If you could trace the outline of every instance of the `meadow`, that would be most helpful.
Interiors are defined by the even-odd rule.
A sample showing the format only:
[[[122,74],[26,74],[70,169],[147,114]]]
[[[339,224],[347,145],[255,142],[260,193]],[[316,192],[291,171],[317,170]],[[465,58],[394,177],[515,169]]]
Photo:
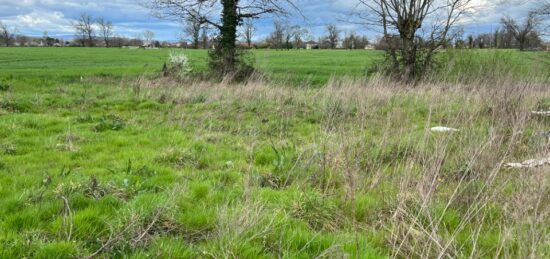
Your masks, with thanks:
[[[507,169],[505,163],[549,157],[549,145],[544,133],[550,130],[550,117],[532,115],[531,110],[550,111],[550,54],[541,52],[493,51],[467,51],[441,54],[446,65],[429,80],[411,87],[366,72],[384,54],[376,51],[254,51],[255,60],[263,75],[240,84],[160,77],[160,70],[171,50],[151,50],[55,48],[0,48],[0,258],[390,258],[474,257],[545,258],[550,256],[550,196],[548,166],[524,169]],[[206,70],[206,52],[185,50],[197,72]],[[455,127],[458,132],[431,132],[433,126]]]
[[[19,80],[32,80],[37,79],[67,81],[78,80],[82,77],[132,78],[138,76],[158,76],[163,65],[171,52],[184,53],[189,57],[194,72],[199,73],[207,70],[207,50],[179,50],[169,49],[149,50],[87,48],[0,48],[0,78],[13,78]],[[320,87],[327,83],[331,77],[361,79],[370,75],[374,65],[383,59],[383,52],[375,50],[299,50],[253,50],[250,56],[255,67],[266,76],[283,84]],[[550,52],[519,52],[515,50],[457,50],[439,54],[438,62],[446,64],[432,76],[438,80],[464,81],[466,76],[474,80],[481,78],[498,77],[502,74],[522,79],[530,79],[537,77],[542,80],[547,80],[550,76]]]

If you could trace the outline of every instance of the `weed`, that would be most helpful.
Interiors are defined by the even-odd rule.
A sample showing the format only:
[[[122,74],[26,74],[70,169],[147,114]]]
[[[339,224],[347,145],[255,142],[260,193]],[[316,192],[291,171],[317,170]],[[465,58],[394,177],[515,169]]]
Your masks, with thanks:
[[[3,144],[1,147],[4,154],[7,155],[16,155],[17,153],[17,149],[16,145],[12,144]]]
[[[11,85],[8,85],[10,84],[0,82],[0,91],[1,91],[5,92],[10,90],[11,89]]]
[[[109,115],[107,116],[102,116],[99,120],[98,124],[94,127],[94,131],[98,132],[102,132],[110,130],[116,131],[121,130],[126,126],[125,122],[122,118],[115,115]]]

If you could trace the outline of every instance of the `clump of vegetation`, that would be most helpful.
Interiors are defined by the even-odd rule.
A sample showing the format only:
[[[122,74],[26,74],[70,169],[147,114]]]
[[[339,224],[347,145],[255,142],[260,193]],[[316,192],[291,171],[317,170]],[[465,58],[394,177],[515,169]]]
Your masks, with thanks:
[[[25,102],[9,100],[0,100],[0,108],[7,110],[9,112],[15,113],[19,113],[26,112],[30,110],[30,104],[29,104]]]
[[[126,125],[125,120],[122,118],[118,116],[114,115],[106,115],[108,116],[103,116],[100,118],[98,123],[94,128],[95,131],[100,132],[111,130],[116,131],[123,129]]]
[[[4,91],[4,92],[9,90],[11,89],[11,85],[0,81],[0,91]]]
[[[7,155],[16,155],[17,153],[17,147],[13,144],[3,144],[1,147],[4,154]]]
[[[164,64],[163,69],[163,75],[165,76],[172,75],[180,78],[184,78],[190,75],[193,71],[192,67],[190,63],[189,59],[186,54],[180,51],[171,51],[169,55],[168,62]]]
[[[170,148],[162,153],[162,154],[155,159],[156,162],[161,163],[167,164],[179,168],[189,167],[191,168],[204,169],[208,167],[209,162],[204,152],[207,150],[199,149],[176,149]]]
[[[334,231],[340,227],[341,222],[338,213],[339,209],[328,197],[328,199],[321,196],[316,193],[306,194],[299,200],[294,203],[292,207],[291,214],[292,216],[306,221],[310,227],[315,230],[319,230]]]
[[[220,79],[227,79],[231,81],[241,82],[247,79],[253,74],[255,70],[253,64],[253,57],[247,50],[239,48],[231,50],[216,49],[209,51],[209,66],[211,73],[216,77]],[[228,61],[232,63],[232,65],[228,67],[227,65]],[[227,53],[229,50],[232,54]]]

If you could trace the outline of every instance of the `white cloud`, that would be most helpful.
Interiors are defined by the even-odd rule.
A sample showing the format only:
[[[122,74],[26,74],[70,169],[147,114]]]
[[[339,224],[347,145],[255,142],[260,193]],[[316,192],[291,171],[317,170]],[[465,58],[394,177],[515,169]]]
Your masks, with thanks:
[[[178,24],[159,20],[150,16],[148,11],[139,4],[139,0],[0,0],[0,19],[11,26],[15,26],[22,33],[40,36],[46,30],[52,35],[70,35],[74,33],[71,25],[81,12],[86,12],[95,17],[103,16],[114,23],[117,34],[133,36],[139,32],[147,29],[155,31],[159,39],[176,39],[181,29]],[[343,22],[351,10],[357,6],[358,0],[295,0],[307,20],[302,19],[299,15],[293,14],[290,19],[292,23],[300,24],[309,29],[317,36],[324,33],[325,25],[331,23],[337,24],[344,30],[368,33],[372,36],[374,32],[358,25]],[[488,30],[489,26],[497,26],[501,17],[507,14],[518,19],[523,17],[540,1],[536,0],[472,0],[473,9],[470,15],[461,24],[471,30],[479,31]],[[271,31],[272,17],[258,21],[259,36],[265,36]]]
[[[38,33],[46,31],[50,31],[58,33],[69,33],[73,31],[70,20],[65,18],[63,13],[55,11],[51,12],[41,12],[33,11],[33,12],[25,14],[18,15],[11,19],[7,20],[7,23],[20,28],[24,28],[30,31]]]

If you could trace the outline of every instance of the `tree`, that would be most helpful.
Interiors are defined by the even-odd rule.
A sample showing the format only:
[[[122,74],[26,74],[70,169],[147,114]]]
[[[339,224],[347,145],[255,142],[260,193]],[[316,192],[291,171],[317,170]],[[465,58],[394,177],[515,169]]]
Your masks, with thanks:
[[[549,2],[543,3],[542,3],[541,7],[538,12],[540,13],[538,14],[545,15],[550,15],[550,0]]]
[[[200,23],[200,21],[193,19],[188,18],[185,23],[186,23],[184,31],[186,35],[190,37],[191,39],[192,44],[192,48],[197,49],[199,48],[200,36],[201,31],[203,24]]]
[[[548,36],[550,33],[550,24],[548,23],[550,19],[550,1],[548,1],[546,2],[541,4],[541,6],[535,10],[534,10],[540,17],[545,18],[546,24],[544,28],[543,26],[542,32],[547,34]]]
[[[285,33],[285,26],[283,22],[275,20],[273,25],[274,29],[274,30],[270,35],[268,40],[270,44],[271,47],[277,49],[281,49],[284,47]]]
[[[204,25],[202,29],[202,33],[200,39],[201,37],[201,44],[203,49],[208,49],[209,46],[208,46],[210,38],[209,33],[210,29],[208,25]]]
[[[77,33],[77,35],[85,45],[89,47],[93,47],[94,43],[95,31],[93,27],[93,20],[91,16],[85,13],[81,13],[79,18],[78,19],[73,25]]]
[[[530,12],[526,18],[523,24],[518,24],[515,20],[510,17],[506,17],[502,18],[501,22],[506,31],[510,33],[519,44],[519,48],[522,52],[525,49],[528,43],[529,39],[533,37],[533,34],[536,34],[536,28],[539,22],[537,15],[533,12]]]
[[[252,40],[256,29],[254,26],[254,21],[252,18],[248,18],[244,20],[243,25],[243,29],[242,34],[245,41],[249,49],[250,48],[252,47]]]
[[[329,44],[329,46],[331,49],[335,49],[337,46],[338,45],[340,32],[336,25],[330,24],[326,26],[327,35],[326,38]]]
[[[256,19],[266,14],[285,14],[288,6],[295,7],[291,0],[148,0],[146,6],[152,10],[154,15],[161,18],[170,18],[179,20],[184,19],[191,19],[208,24],[219,31],[219,37],[216,49],[210,53],[210,68],[222,75],[234,73],[240,60],[236,44],[238,26],[242,24],[243,20],[249,18]]]
[[[283,32],[284,34],[284,48],[287,48],[285,49],[290,50],[293,46],[291,42],[293,38],[293,30],[294,26],[290,26],[289,24],[285,23]]]
[[[59,40],[51,37],[49,36],[47,31],[46,30],[43,34],[42,41],[43,46],[45,46],[50,47],[55,45],[53,44],[59,43]]]
[[[152,31],[150,30],[146,30],[143,32],[143,36],[145,41],[148,46],[153,47],[153,42],[155,35],[156,34]]]
[[[360,36],[355,33],[356,32],[352,32],[343,39],[342,44],[343,48],[350,49],[364,49],[369,43],[368,38],[365,36]]]
[[[105,45],[108,49],[110,46],[110,41],[113,34],[113,26],[112,22],[105,20],[104,17],[101,17],[97,19],[97,23],[99,26],[100,32],[104,42]]]
[[[387,60],[390,66],[389,71],[407,81],[415,80],[422,76],[433,64],[433,58],[436,49],[448,43],[449,31],[466,12],[470,5],[471,0],[446,0],[442,1],[434,0],[357,0],[366,9],[360,9],[356,14],[357,18],[366,19],[367,24],[379,27],[383,35],[383,42],[388,43],[387,54]]]
[[[27,46],[31,41],[31,40],[28,36],[22,35],[17,35],[15,38],[15,42],[17,42],[18,46]]]
[[[291,33],[293,38],[293,42],[294,48],[299,49],[303,47],[304,43],[304,36],[308,34],[309,31],[307,29],[303,28],[302,28],[298,25],[296,25],[291,27]]]
[[[14,30],[11,29],[5,24],[0,21],[0,39],[3,43],[3,45],[7,47],[11,46],[15,38]]]

